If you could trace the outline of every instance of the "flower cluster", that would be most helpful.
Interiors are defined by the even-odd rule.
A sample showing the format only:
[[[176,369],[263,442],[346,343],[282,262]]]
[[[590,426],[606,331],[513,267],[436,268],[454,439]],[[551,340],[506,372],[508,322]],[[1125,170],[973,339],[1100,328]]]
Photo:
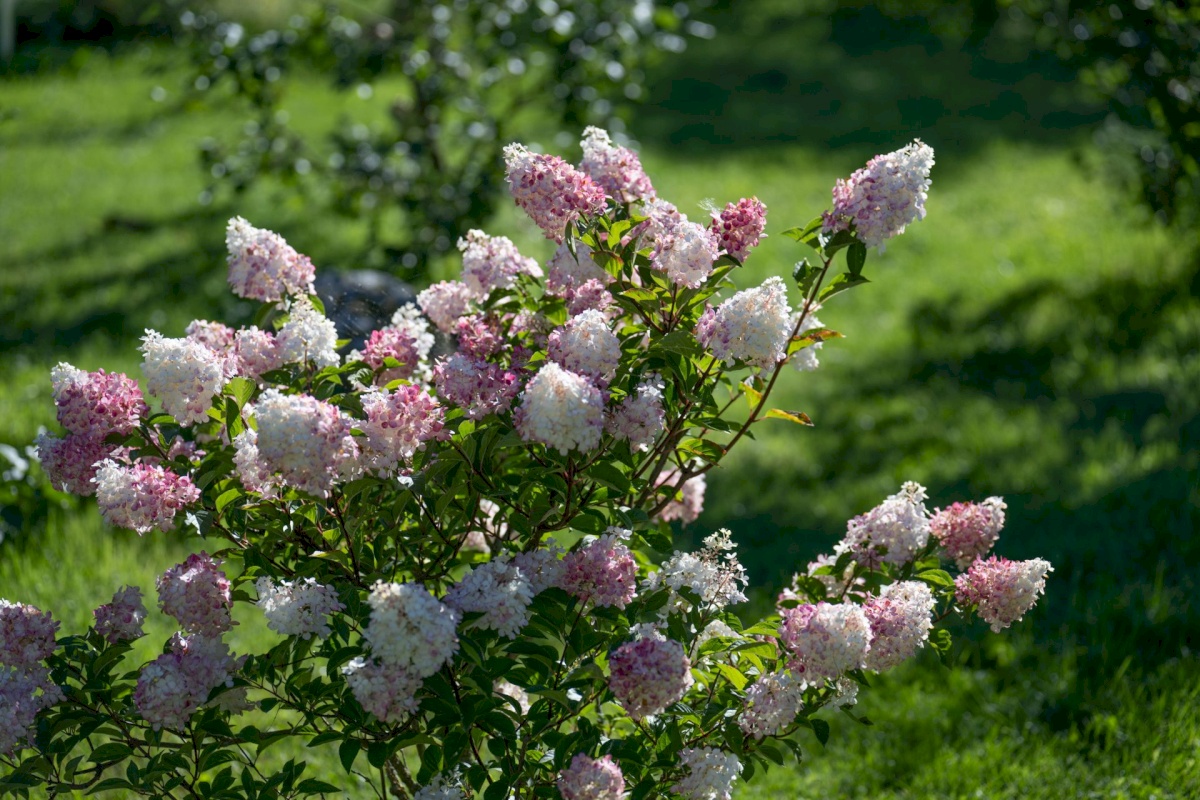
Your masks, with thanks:
[[[665,422],[664,395],[665,384],[657,374],[651,373],[643,378],[636,388],[635,392],[628,395],[609,415],[606,422],[606,430],[616,439],[627,440],[632,448],[645,451],[649,449],[663,429]]]
[[[144,635],[142,626],[147,612],[142,600],[142,592],[138,587],[126,586],[115,593],[111,602],[100,606],[94,610],[95,630],[110,643],[134,640]]]
[[[240,297],[268,302],[276,302],[290,295],[312,294],[315,271],[311,261],[297,252],[279,235],[270,231],[253,227],[240,216],[229,221],[226,233],[226,244],[228,251],[228,282],[233,292]]]
[[[757,288],[742,290],[715,308],[710,308],[699,321],[696,328],[696,338],[718,358],[728,363],[742,361],[751,366],[766,369],[772,368],[785,358],[787,344],[793,328],[792,318],[785,285],[781,279],[773,276]]]
[[[452,333],[459,318],[469,313],[473,294],[470,288],[461,281],[443,281],[432,285],[418,294],[417,303],[421,310],[442,333]]]
[[[415,453],[429,442],[444,438],[444,411],[435,398],[418,385],[403,385],[391,391],[381,390],[370,391],[363,396],[362,405],[367,418],[360,426],[365,438],[362,457],[369,468],[383,475],[393,474],[412,459]]]
[[[973,561],[986,555],[996,542],[1004,525],[1006,505],[1001,497],[990,497],[980,503],[955,503],[948,507],[937,511],[930,521],[930,531],[947,555],[955,562],[959,569],[967,569]]]
[[[733,784],[742,771],[742,766],[737,756],[712,747],[686,748],[680,752],[680,763],[689,769],[688,775],[672,787],[672,791],[692,800],[731,800]]]
[[[833,190],[833,209],[824,215],[824,230],[828,234],[847,229],[852,225],[856,236],[868,247],[882,247],[886,240],[903,233],[908,223],[925,218],[925,203],[930,182],[929,175],[934,162],[934,153],[931,147],[915,139],[911,144],[899,150],[873,158],[847,180],[838,180]]]
[[[898,493],[892,495],[867,513],[857,516],[848,523],[846,535],[836,548],[838,554],[849,552],[863,565],[873,568],[884,562],[898,566],[909,563],[926,544],[930,533],[930,518],[924,503],[928,495],[924,487],[914,482],[906,482]]]
[[[50,372],[58,422],[72,434],[101,439],[113,433],[125,434],[135,429],[148,410],[136,382],[121,373],[107,373],[102,369],[90,374],[65,363],[60,363]]]
[[[784,671],[763,676],[746,690],[746,708],[739,720],[739,725],[746,734],[760,740],[767,736],[774,736],[779,734],[796,719],[803,706],[803,693],[805,682],[790,672]]]
[[[162,467],[143,463],[125,467],[107,459],[98,465],[95,478],[97,504],[105,520],[112,525],[134,530],[141,534],[154,530],[173,530],[177,512],[200,499],[200,491],[188,477],[176,474]]]
[[[607,385],[614,375],[621,358],[620,340],[612,331],[603,313],[596,310],[587,310],[572,318],[562,327],[552,332],[548,342],[548,354],[550,359],[571,372],[588,377],[600,387]]]
[[[323,638],[330,635],[329,618],[333,613],[344,610],[345,606],[339,601],[337,592],[333,587],[316,582],[312,577],[294,581],[276,581],[267,576],[261,576],[256,583],[258,598],[257,605],[262,609],[269,628],[283,635],[309,639],[315,636]]]
[[[147,329],[141,349],[144,355],[142,370],[149,393],[160,400],[164,411],[172,416],[183,426],[205,422],[208,418],[207,411],[211,406],[213,396],[219,393],[227,381],[225,359],[206,345],[188,338],[168,339],[157,332]]]
[[[684,524],[689,524],[695,521],[703,510],[707,484],[704,474],[694,476],[679,484],[680,472],[673,468],[661,474],[656,480],[656,486],[669,487],[673,493],[671,499],[657,512],[656,517],[659,521],[669,522],[678,520]]]
[[[352,475],[357,465],[359,452],[348,422],[336,407],[308,395],[286,395],[271,387],[263,393],[255,407],[255,415],[258,426],[256,447],[266,471],[279,473],[285,483],[305,492],[324,498],[337,481]]]
[[[559,586],[585,604],[589,602],[597,606],[623,608],[636,594],[637,565],[630,550],[623,542],[630,532],[611,528],[607,533],[594,541],[570,553],[563,559],[562,574]]]
[[[861,606],[851,603],[833,604],[823,602],[813,605],[803,605],[782,611],[783,622],[780,628],[780,638],[788,652],[790,669],[807,680],[818,681],[824,678],[836,679],[848,671],[863,668],[871,645],[872,633],[869,621]]]
[[[566,228],[582,216],[600,213],[605,209],[605,192],[594,180],[559,157],[532,153],[522,145],[512,144],[505,148],[506,175],[514,200],[531,218],[550,240],[563,241]]]
[[[506,289],[512,287],[518,276],[523,274],[536,278],[543,274],[536,261],[521,255],[511,240],[502,236],[491,237],[480,230],[472,230],[464,237],[459,239],[458,248],[463,255],[462,281],[473,297],[484,298],[496,289]]]
[[[603,398],[599,389],[583,376],[562,368],[551,361],[541,368],[526,386],[515,418],[517,429],[524,440],[539,442],[564,454],[572,450],[589,451],[599,445],[603,427]]]
[[[680,590],[686,587],[697,595],[706,610],[718,610],[748,600],[743,592],[748,582],[746,571],[738,560],[730,532],[724,529],[704,539],[704,548],[695,554],[676,551],[657,572],[651,573],[645,580],[645,590],[652,591],[664,586],[670,590],[670,598],[663,611],[688,608],[690,604],[679,595]]]
[[[207,702],[211,692],[218,687],[233,687],[233,674],[240,666],[241,660],[232,656],[227,645],[219,638],[200,635],[185,636],[175,633],[170,642],[168,651],[142,669],[133,696],[134,703],[141,716],[157,730],[164,728],[178,729],[185,727],[192,715]]]
[[[337,351],[338,338],[335,324],[321,313],[307,297],[302,297],[293,302],[286,322],[279,331],[276,340],[278,358],[284,363],[314,364],[318,369],[340,364],[340,357]]]
[[[477,623],[482,627],[491,629],[510,639],[514,639],[529,620],[529,606],[535,596],[532,585],[519,568],[507,557],[499,557],[469,570],[447,593],[444,599],[446,605],[462,613],[482,613]]]
[[[581,169],[599,185],[607,195],[617,202],[626,204],[654,198],[655,191],[635,152],[627,148],[615,145],[607,131],[594,127],[589,127],[584,130],[581,143],[583,154]]]
[[[739,199],[738,203],[729,203],[721,212],[714,212],[711,228],[721,250],[739,262],[743,261],[752,249],[758,245],[765,229],[767,208],[757,197]]]
[[[623,644],[612,653],[609,660],[610,669],[609,686],[615,698],[635,721],[661,713],[669,706],[681,699],[694,682],[690,670],[692,666],[681,643],[656,634],[651,634]]]
[[[866,668],[878,671],[887,670],[912,657],[924,644],[932,627],[932,616],[935,600],[928,586],[918,581],[901,581],[884,587],[878,596],[870,598],[862,607],[871,627],[871,644],[865,663]]]
[[[414,696],[421,686],[421,680],[410,669],[398,664],[377,663],[360,657],[354,659],[343,667],[342,672],[353,695],[364,709],[381,721],[392,723],[402,722],[417,710],[418,704]]]
[[[430,676],[452,657],[458,648],[457,627],[461,613],[436,600],[421,584],[386,583],[381,581],[375,584],[367,601],[372,610],[365,636],[373,654],[384,663],[406,668],[418,679]]]
[[[175,618],[186,631],[207,636],[218,636],[233,625],[231,617],[232,602],[230,582],[217,561],[204,552],[191,555],[184,561],[168,569],[156,582],[160,607],[163,612]]]
[[[557,777],[557,787],[564,800],[624,800],[625,783],[622,771],[610,754],[594,760],[583,753],[578,753],[572,759],[568,768],[561,771]]]
[[[714,263],[719,254],[716,237],[709,229],[697,223],[683,220],[673,225],[666,234],[659,239],[653,266],[664,273],[675,285],[695,289],[699,288],[712,272]]]
[[[975,561],[967,572],[956,579],[957,598],[961,603],[976,605],[979,616],[997,632],[1020,620],[1034,605],[1044,591],[1046,575],[1053,570],[1049,562],[1042,559],[1014,561],[994,556],[988,559]]]
[[[521,388],[518,376],[513,372],[498,365],[475,359],[457,352],[448,359],[438,363],[434,370],[434,381],[439,396],[462,409],[469,419],[481,419],[491,414],[503,413],[509,409]]]

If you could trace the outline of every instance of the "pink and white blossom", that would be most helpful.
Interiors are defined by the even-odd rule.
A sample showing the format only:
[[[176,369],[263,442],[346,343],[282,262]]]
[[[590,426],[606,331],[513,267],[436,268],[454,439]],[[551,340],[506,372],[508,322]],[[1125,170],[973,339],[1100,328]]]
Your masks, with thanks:
[[[233,292],[240,297],[268,302],[276,302],[287,296],[314,294],[313,282],[316,272],[309,258],[298,253],[279,235],[268,230],[256,228],[240,217],[235,217],[228,222],[226,234],[229,267],[228,282]]]
[[[201,493],[188,477],[179,475],[160,466],[138,463],[131,466],[120,465],[110,459],[98,464],[95,479],[97,504],[102,515],[109,524],[133,530],[142,535],[153,530],[168,531],[174,529],[176,513],[200,499]]]
[[[986,560],[976,560],[967,572],[956,579],[956,597],[960,603],[976,605],[979,617],[989,624],[995,633],[1017,622],[1035,605],[1039,596],[1044,593],[1046,576],[1053,570],[1049,562],[1040,558],[1018,562],[994,556]]]

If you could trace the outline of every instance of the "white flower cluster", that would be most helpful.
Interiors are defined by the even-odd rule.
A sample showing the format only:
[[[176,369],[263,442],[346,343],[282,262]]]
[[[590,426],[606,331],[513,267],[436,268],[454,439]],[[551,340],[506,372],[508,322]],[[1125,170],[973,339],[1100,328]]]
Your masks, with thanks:
[[[672,791],[692,800],[731,800],[733,784],[742,771],[742,766],[738,758],[734,755],[712,747],[686,748],[680,752],[680,762],[689,769],[689,774],[672,787]]]
[[[441,603],[428,592],[423,585],[414,583],[398,584],[379,581],[374,586],[368,600],[372,613],[365,635],[373,654],[386,664],[404,667],[420,680],[432,675],[453,657],[458,648],[457,625],[460,619],[459,612]]]
[[[262,576],[255,582],[259,598],[256,605],[263,610],[269,629],[286,636],[298,636],[307,640],[314,636],[324,638],[330,634],[329,615],[346,608],[338,599],[336,590],[332,587],[318,583],[311,577],[296,581],[281,581],[277,583],[267,576]]]
[[[419,367],[417,374],[423,378],[428,368],[429,355],[435,343],[435,338],[429,327],[429,321],[423,316],[417,306],[409,304],[401,307],[394,313],[390,322],[390,326],[406,334],[413,339],[415,352]]]
[[[685,611],[691,604],[678,593],[685,587],[699,595],[705,610],[722,609],[729,605],[747,601],[743,591],[748,582],[746,571],[738,560],[730,531],[723,529],[704,539],[704,548],[697,553],[675,552],[657,572],[649,573],[643,584],[648,592],[664,586],[670,589],[670,599],[662,611],[664,615],[672,611]]]
[[[550,334],[548,350],[549,358],[567,370],[590,378],[603,387],[613,378],[621,357],[620,341],[612,331],[604,314],[598,310],[588,310],[572,318],[563,326]]]
[[[335,482],[354,474],[359,449],[350,433],[349,423],[334,406],[306,395],[285,395],[272,387],[261,394],[255,409],[255,416],[258,424],[257,449],[262,462],[273,472],[279,472],[288,484],[314,495],[325,497]]]
[[[512,563],[530,583],[532,591],[535,596],[552,587],[559,586],[564,574],[565,568],[562,558],[562,550],[557,545],[519,553],[513,558]]]
[[[700,287],[712,272],[714,263],[718,256],[718,243],[709,228],[694,222],[680,221],[670,230],[653,262],[655,268],[666,273],[667,277],[676,285],[694,289]]]
[[[270,468],[261,459],[258,449],[258,432],[251,428],[247,428],[233,440],[235,450],[234,459],[235,468],[245,488],[249,491],[260,493],[266,500],[278,496],[279,480],[271,474]]]
[[[187,338],[173,339],[164,337],[156,331],[146,330],[141,350],[144,355],[142,369],[149,393],[160,399],[164,411],[185,426],[208,421],[207,411],[211,407],[213,396],[219,393],[226,384],[225,361],[221,356],[203,344]]]
[[[603,398],[599,389],[583,376],[564,369],[553,361],[545,364],[527,385],[522,395],[522,402],[516,413],[516,426],[523,439],[539,442],[564,454],[574,449],[585,451],[593,449],[599,445],[603,427]]]
[[[901,581],[884,587],[878,596],[870,599],[862,607],[870,623],[872,632],[871,646],[865,662],[866,668],[881,671],[891,668],[913,656],[924,644],[932,627],[932,614],[935,600],[927,584],[917,581]]]
[[[806,683],[788,670],[763,676],[746,690],[746,707],[738,724],[746,734],[760,740],[766,736],[778,735],[793,722],[803,707],[803,693]]]
[[[482,627],[496,631],[501,635],[513,640],[529,620],[529,608],[534,596],[532,585],[519,568],[503,555],[484,564],[471,568],[447,593],[444,599],[445,605],[464,613],[483,613],[477,624]]]
[[[779,276],[771,276],[760,286],[738,292],[715,308],[709,308],[701,318],[696,329],[697,339],[712,351],[714,356],[728,363],[740,360],[752,366],[767,369],[784,359],[793,323],[785,285]]]
[[[287,321],[277,335],[277,353],[282,363],[314,363],[319,369],[340,364],[340,357],[337,351],[337,331],[334,323],[315,308],[307,297],[301,297],[292,303]]]
[[[927,497],[926,488],[912,481],[904,483],[900,492],[890,496],[874,509],[849,521],[846,535],[834,550],[838,555],[850,551],[858,562],[870,568],[876,568],[881,562],[901,566],[911,561],[927,544],[930,533],[930,516],[924,504]]]
[[[461,787],[459,776],[453,775],[439,774],[426,786],[415,792],[412,800],[467,800],[467,795]]]
[[[784,610],[780,634],[782,642],[790,653],[789,668],[804,680],[817,681],[823,678],[836,679],[848,671],[863,668],[870,647],[872,634],[869,621],[861,607],[853,603],[828,604],[823,602],[815,605],[804,605]]]

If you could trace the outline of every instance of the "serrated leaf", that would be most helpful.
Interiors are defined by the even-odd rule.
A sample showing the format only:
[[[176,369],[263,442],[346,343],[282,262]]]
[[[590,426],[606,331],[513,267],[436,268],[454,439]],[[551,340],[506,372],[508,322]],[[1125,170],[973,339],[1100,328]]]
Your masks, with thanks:
[[[800,412],[789,412],[778,409],[771,409],[766,412],[766,417],[786,420],[798,424],[808,426],[813,426],[814,424],[807,414]]]

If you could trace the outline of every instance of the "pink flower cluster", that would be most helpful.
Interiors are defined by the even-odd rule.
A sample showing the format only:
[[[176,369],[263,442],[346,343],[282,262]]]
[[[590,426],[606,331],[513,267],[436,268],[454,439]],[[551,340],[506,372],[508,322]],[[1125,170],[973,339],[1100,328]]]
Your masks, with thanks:
[[[740,291],[714,309],[710,307],[696,324],[696,339],[718,358],[730,364],[740,360],[753,367],[768,369],[784,359],[793,324],[786,287],[781,278],[772,275],[759,287]]]
[[[231,615],[232,603],[230,582],[215,560],[204,551],[190,556],[182,562],[170,568],[157,579],[156,585],[161,610],[178,621],[185,631],[206,636],[217,636],[233,627]]]
[[[233,675],[244,660],[232,656],[227,645],[219,638],[200,635],[187,636],[177,633],[171,638],[168,651],[142,669],[133,696],[134,703],[140,714],[157,730],[164,728],[180,729],[185,727],[193,714],[208,701],[210,693],[217,687],[233,687]]]
[[[522,402],[515,415],[516,428],[524,440],[539,442],[565,455],[572,450],[589,451],[599,445],[603,427],[603,397],[600,390],[585,377],[565,369],[553,362],[547,362],[527,385],[522,396]]]
[[[456,322],[454,332],[457,339],[459,352],[474,358],[483,360],[500,353],[504,349],[506,344],[504,331],[500,327],[499,321],[495,316],[472,315],[461,318]]]
[[[268,302],[276,302],[289,295],[313,294],[314,267],[308,257],[298,253],[279,235],[270,231],[253,227],[240,216],[229,220],[226,233],[226,243],[228,251],[228,282],[233,292],[240,297]]]
[[[97,505],[108,524],[134,530],[140,534],[155,530],[168,531],[174,529],[176,512],[200,499],[200,491],[188,477],[178,475],[162,467],[143,463],[125,467],[107,459],[99,464],[95,478]]]
[[[861,607],[852,603],[833,604],[822,602],[815,605],[803,605],[781,611],[783,619],[779,636],[789,655],[789,668],[807,681],[818,681],[824,678],[835,679],[850,670],[863,668],[870,648],[872,635],[870,623]]]
[[[414,385],[402,385],[391,391],[373,390],[363,395],[362,404],[367,420],[357,424],[365,435],[363,458],[369,468],[382,475],[393,475],[409,464],[417,451],[423,449],[427,442],[448,439],[448,432],[444,431],[444,409],[424,388]]]
[[[448,359],[440,362],[434,369],[434,380],[439,397],[463,409],[468,419],[481,419],[491,414],[506,413],[522,387],[516,374],[498,365],[475,359],[461,353],[456,353]]]
[[[137,382],[120,373],[85,372],[65,363],[60,363],[51,372],[54,399],[59,423],[72,434],[101,439],[113,433],[126,434],[136,429],[141,419],[148,411]]]
[[[33,669],[54,652],[56,645],[56,633],[60,624],[47,612],[43,612],[30,605],[0,599],[0,665],[24,669]]]
[[[868,247],[882,247],[886,240],[904,232],[908,223],[925,218],[925,203],[930,182],[929,175],[934,162],[934,150],[917,139],[899,150],[873,158],[847,180],[838,180],[833,190],[833,209],[824,214],[824,231],[829,234],[848,229],[852,224],[859,239]]]
[[[570,553],[563,560],[563,572],[559,586],[585,604],[590,602],[597,606],[623,608],[636,595],[637,565],[630,550],[622,541],[630,532],[610,528],[608,533]]]
[[[473,292],[463,281],[443,281],[432,285],[418,294],[417,303],[422,311],[441,332],[448,333],[454,332],[457,320],[470,312]]]
[[[614,145],[607,131],[594,127],[589,127],[584,130],[581,143],[583,156],[580,167],[593,180],[601,186],[606,194],[618,203],[627,204],[653,198],[655,191],[635,152],[625,147]]]
[[[610,674],[609,687],[617,700],[635,721],[660,713],[683,697],[692,684],[691,665],[682,643],[654,634],[621,645],[609,657]]]
[[[568,768],[560,772],[557,777],[557,787],[564,800],[623,800],[625,791],[625,783],[622,771],[610,754],[594,760],[583,753],[577,753],[572,759]]]
[[[741,199],[736,203],[729,203],[721,212],[714,212],[711,228],[721,250],[739,262],[743,261],[752,249],[758,245],[765,229],[767,207],[755,197]]]
[[[695,476],[683,482],[681,487],[678,483],[680,476],[678,469],[672,468],[661,473],[655,482],[656,486],[673,488],[672,499],[655,515],[655,519],[667,522],[678,520],[685,525],[695,521],[703,510],[706,491],[706,479],[703,474]]]
[[[1039,596],[1044,592],[1046,575],[1053,570],[1050,563],[1042,559],[1015,561],[993,556],[988,559],[975,561],[967,573],[956,578],[956,596],[960,603],[977,605],[977,614],[997,632],[1020,620],[1036,603]]]
[[[1006,505],[1001,497],[991,497],[980,503],[955,503],[947,508],[938,510],[930,521],[931,533],[948,556],[953,559],[960,570],[968,568],[973,561],[986,555],[996,542],[1004,525]]]
[[[397,664],[384,664],[359,657],[354,659],[342,668],[342,672],[353,695],[366,711],[383,722],[394,723],[403,722],[419,708],[414,694],[421,688],[422,681],[407,668]]]
[[[313,495],[325,498],[336,482],[353,474],[357,467],[358,447],[350,433],[351,424],[336,407],[307,395],[285,395],[272,387],[263,392],[254,408],[258,426],[257,443],[258,455],[267,471],[279,473],[286,484]]]
[[[32,741],[37,714],[43,710],[63,701],[64,695],[61,689],[50,680],[49,672],[43,665],[27,669],[7,666],[0,663],[0,755],[6,755]]]
[[[124,450],[108,444],[101,438],[71,433],[61,438],[42,432],[35,440],[38,459],[51,484],[58,490],[81,496],[90,496],[96,493],[95,479],[99,463],[107,459],[119,457]]]
[[[615,439],[628,441],[633,450],[649,450],[665,424],[664,393],[665,385],[660,376],[652,373],[643,377],[633,393],[625,397],[622,401],[609,415],[606,421],[606,429]]]
[[[139,587],[126,586],[116,592],[110,603],[101,605],[93,611],[96,632],[112,644],[123,641],[131,641],[145,635],[142,627],[147,611],[142,600],[142,593]]]
[[[511,144],[505,147],[506,176],[515,201],[542,230],[547,238],[560,242],[564,239],[566,228],[582,215],[600,214],[606,207],[605,191],[594,180],[557,156],[534,154],[521,144]]]
[[[871,644],[865,663],[866,668],[878,671],[887,670],[912,657],[925,644],[933,624],[932,617],[934,598],[928,586],[920,581],[902,581],[885,586],[878,596],[871,597],[862,607],[871,627]]]
[[[495,289],[507,289],[513,286],[518,276],[522,274],[540,278],[543,273],[535,260],[522,255],[510,239],[502,236],[492,237],[480,230],[474,229],[458,240],[457,247],[463,254],[462,280],[473,298],[485,298]]]

